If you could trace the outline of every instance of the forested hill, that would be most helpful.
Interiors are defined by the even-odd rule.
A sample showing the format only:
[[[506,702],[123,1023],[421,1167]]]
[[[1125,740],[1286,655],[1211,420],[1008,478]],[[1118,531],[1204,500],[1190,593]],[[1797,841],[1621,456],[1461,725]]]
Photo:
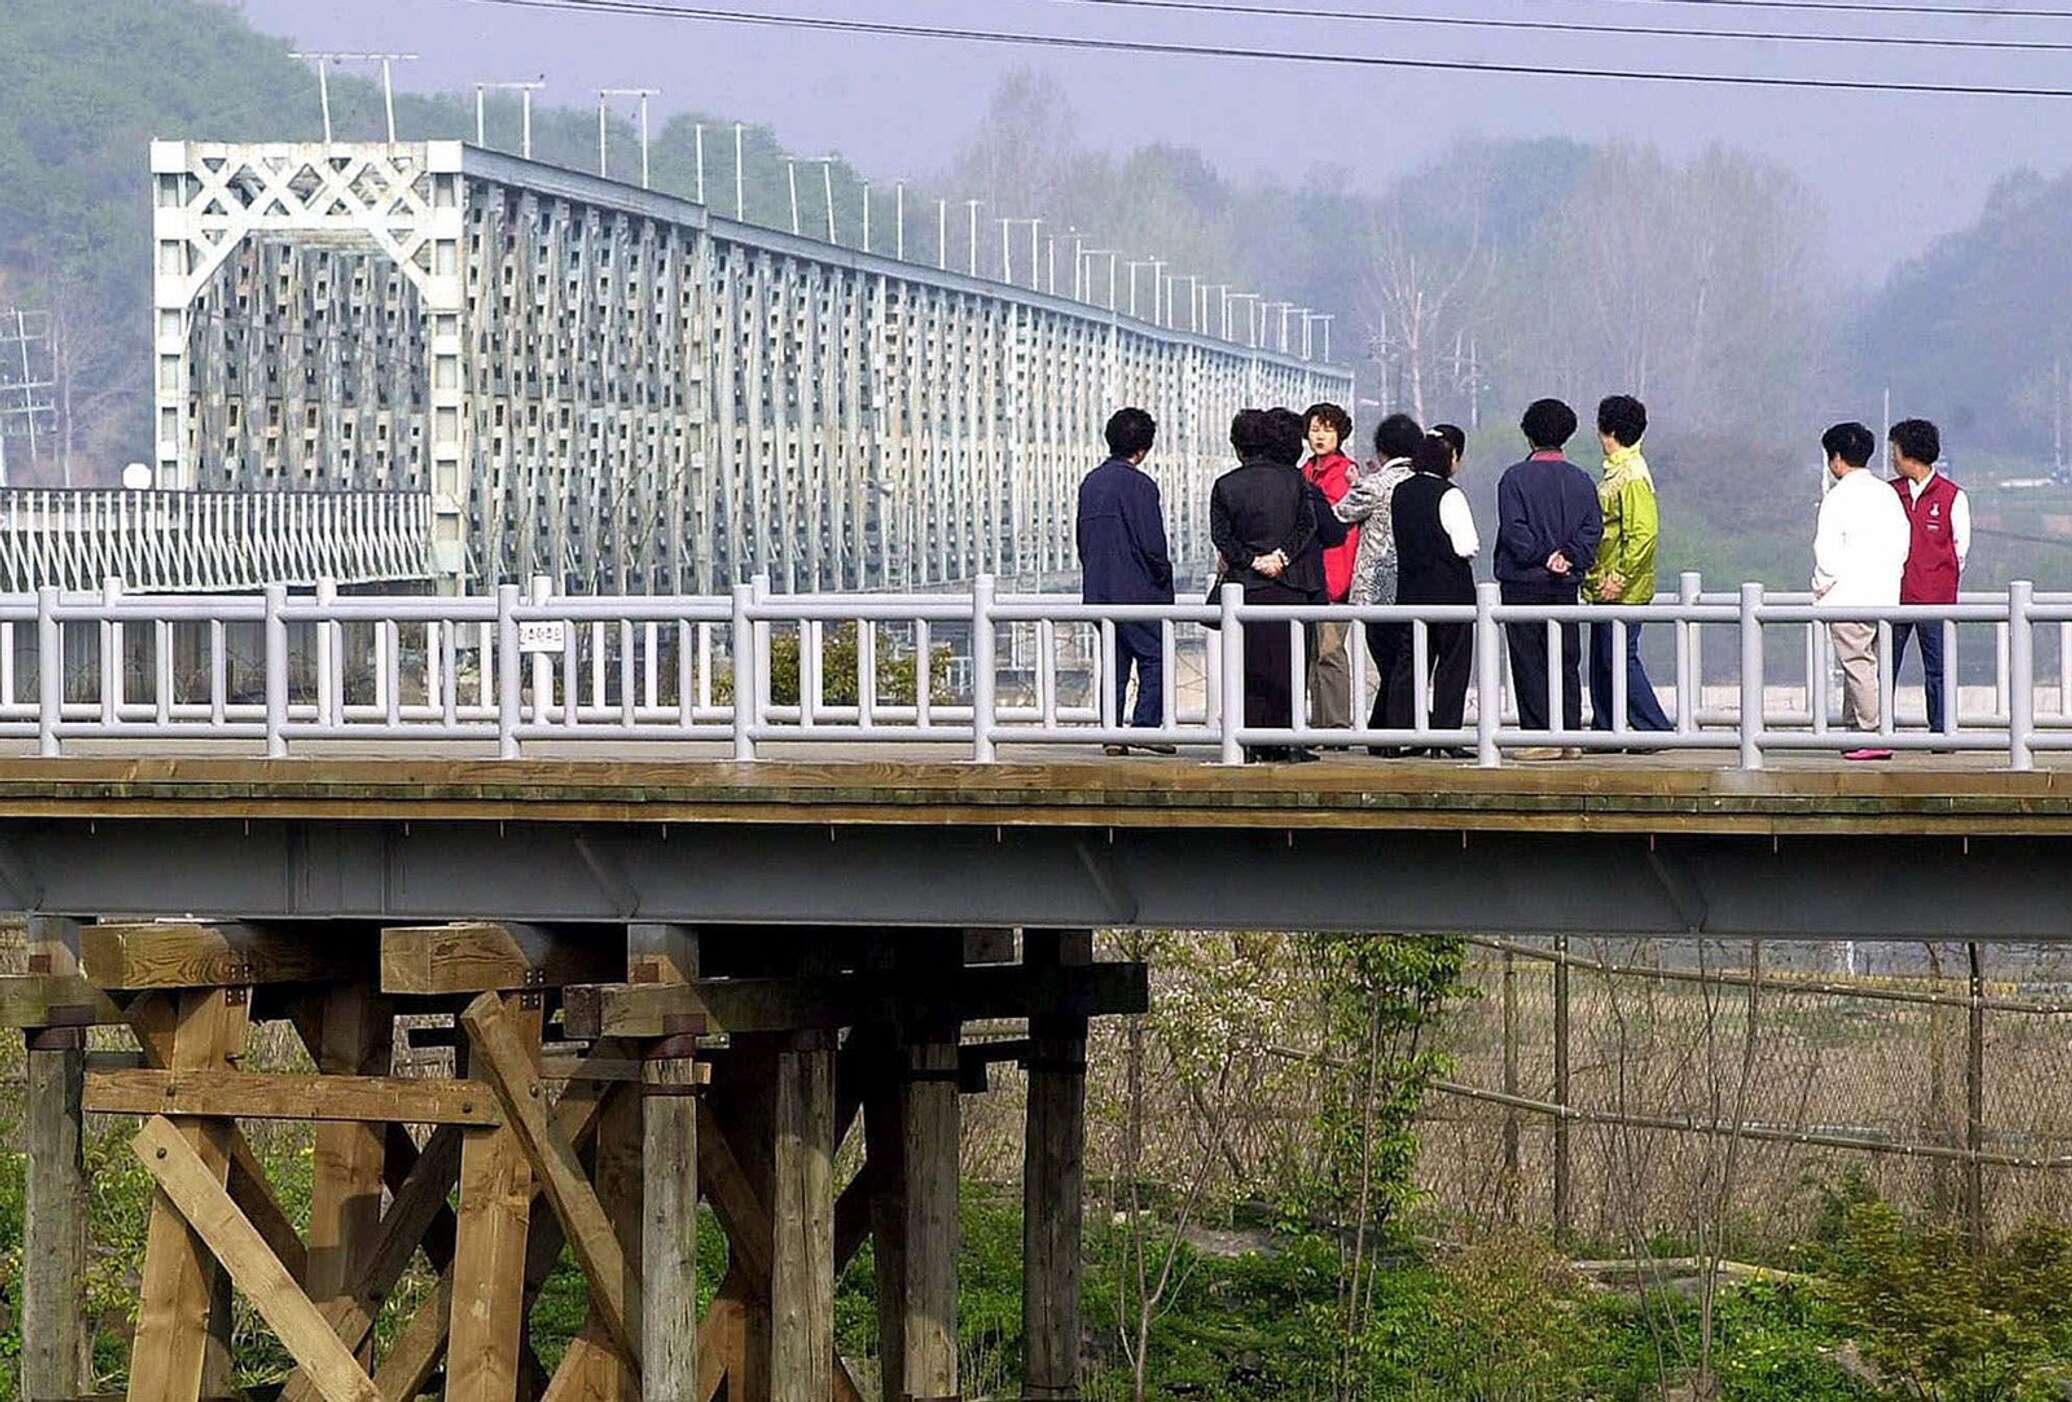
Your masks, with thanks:
[[[1956,438],[1993,452],[2039,458],[2048,455],[2072,379],[2072,173],[2048,180],[2032,172],[2018,172],[2001,180],[1976,224],[1940,241],[1928,254],[1898,271],[1869,306],[1855,331],[1855,353],[1870,386],[1889,381],[1896,399],[1915,413],[1938,418]]]

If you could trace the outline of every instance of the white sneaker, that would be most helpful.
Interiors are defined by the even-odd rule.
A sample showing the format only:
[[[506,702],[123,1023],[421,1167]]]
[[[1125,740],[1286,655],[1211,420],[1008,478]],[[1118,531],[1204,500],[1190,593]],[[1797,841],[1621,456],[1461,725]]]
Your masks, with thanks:
[[[1558,747],[1548,746],[1535,746],[1508,751],[1510,757],[1522,761],[1551,761],[1571,757],[1570,753]]]

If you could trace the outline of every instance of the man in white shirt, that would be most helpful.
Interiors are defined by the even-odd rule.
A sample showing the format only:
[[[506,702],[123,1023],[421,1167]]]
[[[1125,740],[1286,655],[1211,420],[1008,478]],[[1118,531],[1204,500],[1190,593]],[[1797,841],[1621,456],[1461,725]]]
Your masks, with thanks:
[[[1866,469],[1877,440],[1862,423],[1849,422],[1832,426],[1821,438],[1832,483],[1819,508],[1812,585],[1818,604],[1837,607],[1897,606],[1908,555],[1911,531],[1906,511],[1891,487]],[[1881,723],[1876,623],[1857,620],[1829,624],[1833,648],[1844,675],[1844,723],[1851,731],[1874,732]],[[1891,759],[1890,749],[1863,747],[1844,753],[1852,761]]]

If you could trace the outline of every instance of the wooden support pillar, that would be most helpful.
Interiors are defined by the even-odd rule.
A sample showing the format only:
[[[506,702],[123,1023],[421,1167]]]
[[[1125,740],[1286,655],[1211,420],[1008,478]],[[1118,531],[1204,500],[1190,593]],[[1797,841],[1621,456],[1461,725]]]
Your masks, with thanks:
[[[704,1376],[725,1376],[727,1402],[768,1402],[772,1397],[772,1296],[774,1231],[768,1206],[773,1196],[772,1088],[776,1074],[776,1059],[785,1038],[767,1033],[734,1036],[722,1073],[714,1078],[711,1122],[700,1126],[701,1178],[729,1235],[729,1263],[713,1304],[713,1327],[706,1336],[715,1356],[700,1359]]]
[[[641,1252],[646,1278],[643,1326],[643,1395],[647,1402],[682,1402],[695,1396],[698,1378],[697,1253],[698,1162],[696,1033],[684,1030],[650,1044],[643,1067],[642,1134],[643,1199]],[[629,979],[635,982],[694,982],[701,974],[697,933],[675,925],[629,925]]]
[[[903,1101],[904,1238],[904,1309],[901,1402],[932,1402],[959,1397],[957,1302],[959,1229],[958,1198],[960,1161],[958,1059],[955,1024],[927,1031],[909,1046]]]
[[[27,1159],[23,1264],[21,1397],[34,1400],[79,1397],[89,1392],[91,1341],[84,1310],[88,1199],[82,1157],[85,1032],[81,1026],[25,1029],[27,1094],[25,1127]],[[30,918],[28,954],[32,974],[50,978],[74,978],[79,974],[77,925],[55,917]]]
[[[509,1124],[493,1129],[464,1130],[447,1360],[447,1402],[512,1402],[518,1395],[524,1317],[526,1248],[534,1184],[529,1161],[514,1129]],[[501,994],[505,1016],[536,1059],[543,1015],[536,998],[522,993]]]
[[[1023,1245],[1024,1255],[1024,1397],[1030,1402],[1077,1402],[1080,1396],[1080,1290],[1084,1172],[1087,1019],[1055,1016],[1031,1019],[1025,1140]],[[1031,931],[1024,933],[1024,961],[1034,968],[1090,963],[1093,955],[1091,930]]]
[[[224,1396],[230,1378],[228,1283],[212,1253],[162,1188],[155,1193],[147,1233],[137,1326],[131,1356],[152,1361],[150,1367],[132,1368],[128,1393],[129,1402],[193,1402],[200,1397]],[[227,1070],[242,1050],[249,1021],[249,989],[215,987],[143,996],[172,1002],[169,1066],[172,1070]],[[191,1119],[178,1126],[177,1133],[195,1153],[207,1175],[220,1187],[229,1181],[231,1122]],[[132,1009],[140,1022],[158,1020],[153,1011]]]
[[[773,1103],[772,1286],[771,1386],[773,1398],[821,1399],[832,1396],[834,1384],[834,1253],[832,1152],[834,1137],[834,1037],[828,1032],[799,1033],[776,1057]]]
[[[905,1335],[905,1284],[904,1098],[902,1082],[895,1077],[904,1065],[894,1066],[895,1078],[887,1078],[865,1095],[864,1117],[871,1178],[868,1193],[880,1342],[880,1361],[886,1399],[895,1399],[904,1379]]]
[[[319,1308],[350,1300],[380,1231],[387,1127],[375,1122],[319,1122],[314,1132],[311,1210],[307,1234],[306,1293]],[[387,1003],[364,982],[336,985],[314,1000],[314,1016],[299,1019],[320,1073],[353,1076],[386,1076],[392,1068],[393,1015]],[[357,1350],[363,1367],[373,1365],[372,1339]]]

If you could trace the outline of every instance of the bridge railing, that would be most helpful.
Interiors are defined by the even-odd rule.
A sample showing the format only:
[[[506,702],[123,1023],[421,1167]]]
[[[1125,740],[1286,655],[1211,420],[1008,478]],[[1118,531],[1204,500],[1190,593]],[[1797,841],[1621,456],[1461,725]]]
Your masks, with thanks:
[[[1781,753],[1870,749],[1995,752],[2013,769],[2032,768],[2037,753],[2072,749],[2072,594],[2039,595],[2025,582],[1949,606],[1831,609],[1750,583],[1733,595],[1707,594],[1687,575],[1676,598],[1643,606],[1511,605],[1485,584],[1472,606],[1250,606],[1232,586],[1208,603],[1089,606],[1068,595],[1004,593],[984,575],[967,592],[774,595],[760,578],[720,596],[554,597],[543,580],[477,597],[343,596],[326,580],[312,594],[135,595],[111,581],[99,593],[0,594],[0,739],[31,740],[47,756],[112,742],[125,751],[197,740],[232,742],[278,756],[332,742],[477,742],[508,758],[557,740],[691,746],[746,761],[812,744],[870,744],[917,755],[993,761],[1017,745],[1169,745],[1232,764],[1254,749],[1302,745],[1459,750],[1492,767],[1519,749],[1728,751],[1747,769]],[[1604,726],[1560,720],[1581,712],[1552,668],[1541,726],[1524,723],[1506,657],[1513,632],[1543,629],[1556,656],[1566,627],[1584,623],[1611,629],[1614,659],[1634,627],[1667,634],[1674,660],[1656,693],[1672,728],[1646,732],[1633,725],[1624,667],[1615,667]],[[1412,725],[1369,726],[1364,701],[1378,677],[1363,625],[1347,630],[1355,722],[1349,729],[1308,725],[1303,704],[1312,626],[1326,621],[1403,629],[1411,659]],[[1938,628],[1945,637],[1947,732],[1902,728],[1892,660],[1895,628]],[[1863,621],[1876,629],[1880,723],[1872,731],[1844,726],[1827,625]],[[1114,683],[1123,629],[1151,630],[1167,681],[1154,726],[1131,727]],[[1474,667],[1459,724],[1434,724],[1431,660],[1458,628],[1470,630]],[[1293,714],[1274,718],[1247,704],[1249,650],[1278,648],[1283,629]],[[1993,687],[1960,687],[1956,643],[1992,630]],[[1774,658],[1800,661],[1801,674],[1772,676]],[[2039,635],[2056,662],[2054,677],[2038,665]]]

